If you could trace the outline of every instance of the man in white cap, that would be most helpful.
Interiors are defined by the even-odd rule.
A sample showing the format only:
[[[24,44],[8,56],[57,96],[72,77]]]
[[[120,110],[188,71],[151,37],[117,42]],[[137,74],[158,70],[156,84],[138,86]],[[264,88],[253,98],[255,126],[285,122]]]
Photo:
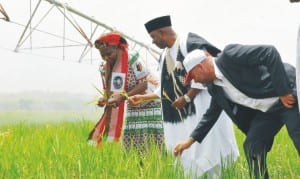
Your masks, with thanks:
[[[146,95],[138,95],[131,98],[134,101],[138,101],[156,98],[160,97],[162,101],[164,128],[165,141],[167,149],[171,151],[178,140],[182,140],[189,136],[190,129],[197,125],[202,115],[206,110],[210,101],[210,97],[206,89],[200,84],[193,83],[188,85],[184,84],[184,79],[186,72],[182,64],[185,56],[189,53],[196,49],[201,49],[206,50],[215,56],[221,51],[203,38],[193,33],[188,33],[180,37],[172,28],[170,16],[162,16],[149,21],[144,25],[152,38],[155,45],[164,50],[160,58],[161,82],[160,88],[155,91],[155,93]],[[191,173],[192,176],[200,176],[206,173],[211,178],[220,177],[220,173],[221,167],[225,165],[225,160],[230,158],[231,162],[236,160],[239,155],[233,129],[233,125],[230,119],[224,113],[221,121],[219,121],[209,134],[207,140],[203,141],[203,145],[195,145],[191,148],[183,155],[181,156],[180,160],[187,174]],[[227,138],[224,140],[224,135]]]
[[[191,134],[189,138],[177,144],[173,151],[174,155],[180,155],[183,151],[191,146],[195,142],[202,143],[209,131],[219,119],[220,113],[224,110],[230,117],[237,126],[246,136],[243,147],[248,161],[250,174],[254,174],[254,178],[268,178],[268,172],[266,163],[267,155],[271,148],[273,143],[274,137],[285,123],[289,134],[299,154],[300,154],[300,116],[298,106],[296,99],[295,68],[288,64],[283,64],[280,56],[275,47],[267,45],[245,45],[233,44],[225,47],[223,51],[219,56],[215,58],[200,50],[194,51],[187,56],[183,63],[188,73],[186,77],[186,83],[193,79],[207,86],[212,99],[209,108]]]

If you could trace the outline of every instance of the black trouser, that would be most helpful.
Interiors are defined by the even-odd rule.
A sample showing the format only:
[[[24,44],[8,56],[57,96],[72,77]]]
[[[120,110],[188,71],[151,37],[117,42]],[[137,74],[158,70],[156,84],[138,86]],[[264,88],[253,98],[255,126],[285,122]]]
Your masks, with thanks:
[[[286,108],[275,112],[269,113],[264,113],[256,110],[248,109],[243,111],[237,115],[239,119],[238,123],[242,123],[243,119],[251,122],[242,130],[246,134],[246,138],[244,142],[244,149],[247,160],[249,167],[250,176],[254,178],[269,178],[267,166],[266,162],[267,154],[271,149],[275,136],[285,123],[289,134],[289,135],[293,141],[299,155],[300,155],[300,118],[298,106],[294,106],[291,110]]]

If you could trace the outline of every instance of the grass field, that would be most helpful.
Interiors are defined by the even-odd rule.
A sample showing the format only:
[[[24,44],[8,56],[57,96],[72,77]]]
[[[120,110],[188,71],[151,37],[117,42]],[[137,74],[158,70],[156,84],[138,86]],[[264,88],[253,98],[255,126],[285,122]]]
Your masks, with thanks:
[[[0,112],[0,178],[8,179],[23,178],[99,178],[103,179],[128,178],[133,178],[137,179],[141,178],[159,178],[163,179],[168,178],[185,178],[181,167],[174,165],[175,158],[169,153],[160,151],[153,147],[150,151],[141,157],[136,151],[124,151],[119,143],[108,143],[104,142],[101,149],[97,149],[91,146],[87,145],[86,139],[88,134],[100,116],[99,112],[82,113],[78,112]],[[284,127],[276,138],[273,148],[269,155],[268,162],[270,178],[287,179],[295,179],[300,178],[300,162],[299,157]],[[224,169],[222,178],[249,178],[245,159],[242,148],[242,144],[244,137],[237,129],[236,134],[240,150],[241,156],[235,164],[228,169]]]

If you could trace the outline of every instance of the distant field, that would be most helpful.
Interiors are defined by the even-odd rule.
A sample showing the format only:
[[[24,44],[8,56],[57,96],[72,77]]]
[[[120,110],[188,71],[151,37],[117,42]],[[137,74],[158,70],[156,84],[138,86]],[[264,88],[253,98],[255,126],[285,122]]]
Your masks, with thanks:
[[[89,121],[98,121],[101,115],[102,111],[103,110],[99,108],[99,110],[83,111],[71,111],[73,112],[67,111],[15,111],[0,111],[0,125],[11,124],[16,124],[21,122],[30,124],[33,123],[54,123],[70,121],[71,122],[76,122],[84,120]]]
[[[145,156],[139,156],[136,151],[125,152],[119,143],[104,143],[100,150],[86,144],[87,135],[100,116],[99,112],[94,112],[89,113],[75,112],[0,112],[0,178],[97,178],[111,179],[120,178],[148,179],[157,178],[162,179],[185,178],[181,167],[174,165],[175,158],[169,153],[159,151],[153,147]],[[295,179],[300,178],[300,162],[299,157],[290,140],[284,127],[276,138],[272,151],[269,155],[269,166],[270,178],[280,179],[284,178],[289,179]],[[247,167],[242,148],[241,148],[244,137],[239,131],[235,131],[240,149],[241,156],[235,164],[228,169],[223,170],[223,178],[248,178]]]

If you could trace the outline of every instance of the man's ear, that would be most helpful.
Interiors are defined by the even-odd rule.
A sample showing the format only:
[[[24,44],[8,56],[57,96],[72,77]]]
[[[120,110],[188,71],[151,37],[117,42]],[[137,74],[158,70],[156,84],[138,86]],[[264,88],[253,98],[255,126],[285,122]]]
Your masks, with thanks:
[[[203,70],[204,66],[204,64],[200,63],[196,65],[198,66],[197,67],[202,70]]]

